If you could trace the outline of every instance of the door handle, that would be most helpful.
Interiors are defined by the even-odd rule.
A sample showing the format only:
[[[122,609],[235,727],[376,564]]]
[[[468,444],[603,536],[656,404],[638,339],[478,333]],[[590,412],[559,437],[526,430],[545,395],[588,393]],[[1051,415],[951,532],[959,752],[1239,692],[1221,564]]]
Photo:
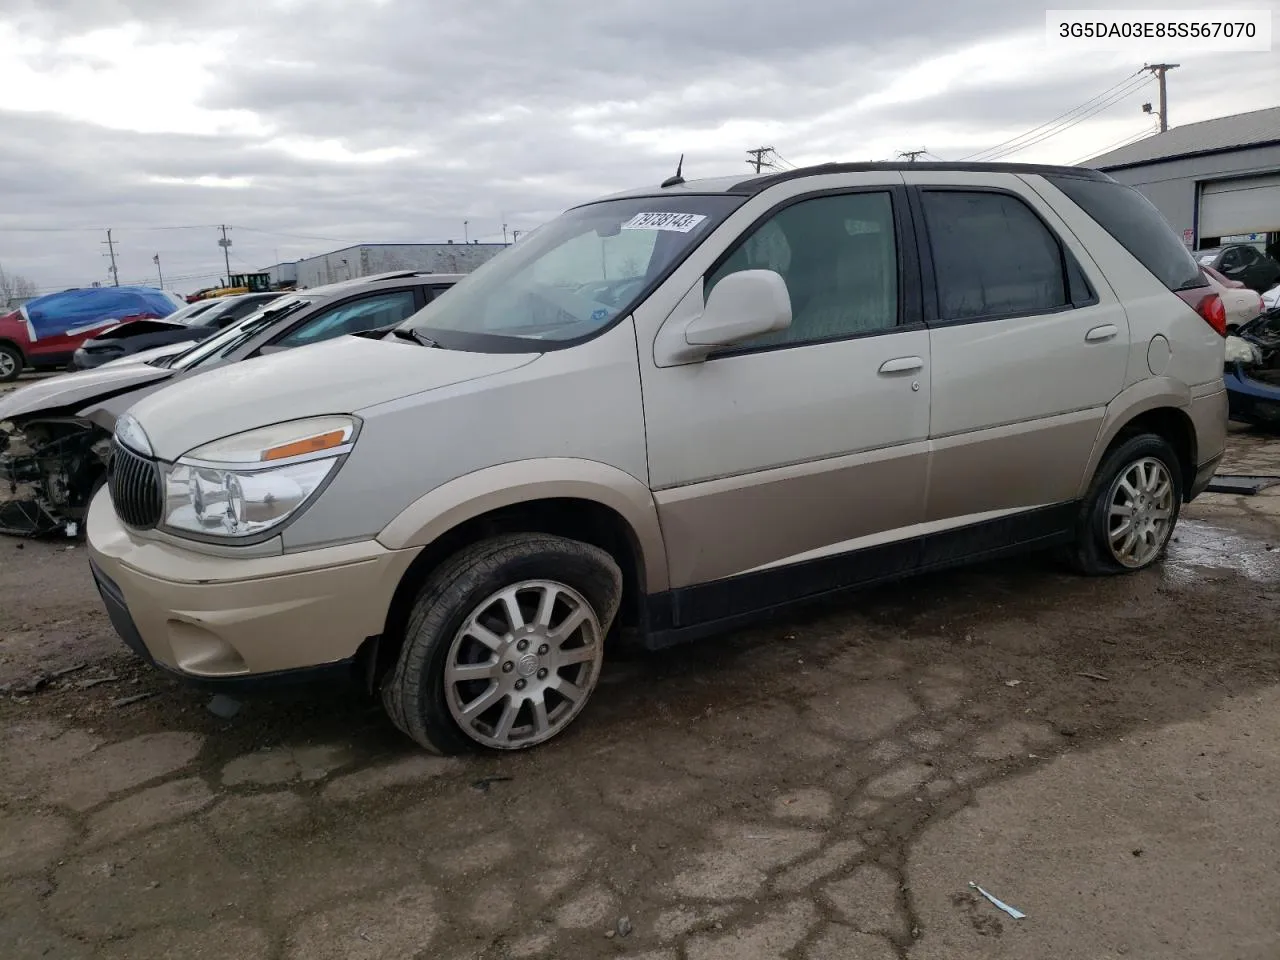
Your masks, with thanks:
[[[1118,333],[1118,327],[1113,324],[1108,324],[1096,327],[1088,331],[1085,337],[1086,342],[1102,342],[1114,338]]]
[[[920,370],[924,364],[922,358],[915,356],[897,358],[888,360],[881,364],[878,373],[883,374],[900,373]]]

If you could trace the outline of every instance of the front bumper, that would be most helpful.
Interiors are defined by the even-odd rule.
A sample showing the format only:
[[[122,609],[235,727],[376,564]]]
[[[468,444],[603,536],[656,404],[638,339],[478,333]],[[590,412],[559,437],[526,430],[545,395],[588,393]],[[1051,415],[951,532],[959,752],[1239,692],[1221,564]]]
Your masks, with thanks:
[[[152,663],[186,678],[202,682],[282,679],[306,672],[332,672],[348,666],[366,640],[382,633],[392,597],[417,550],[390,551],[371,541],[290,554],[251,557],[215,556],[136,536],[118,521],[104,488],[91,505],[86,525],[91,568],[111,621],[127,646]]]
[[[1232,420],[1273,429],[1280,428],[1280,388],[1249,378],[1246,374],[1242,365],[1237,364],[1227,370],[1224,379],[1229,401],[1229,415]]]

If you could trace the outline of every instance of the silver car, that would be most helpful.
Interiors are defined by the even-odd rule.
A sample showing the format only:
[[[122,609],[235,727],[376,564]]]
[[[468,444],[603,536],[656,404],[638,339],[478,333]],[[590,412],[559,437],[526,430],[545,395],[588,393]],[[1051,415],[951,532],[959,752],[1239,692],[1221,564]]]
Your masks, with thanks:
[[[77,532],[92,495],[104,481],[115,417],[139,399],[170,382],[265,354],[397,324],[456,282],[459,275],[403,271],[360,278],[282,295],[270,295],[267,304],[197,343],[172,344],[103,363],[93,369],[36,382],[0,397],[0,483],[9,486],[10,497],[0,500],[0,533],[32,536],[58,531]]]
[[[1143,196],[1099,173],[1075,168],[969,164],[854,164],[643,188],[575,207],[492,260],[389,334],[273,356],[171,385],[137,402],[115,426],[109,491],[94,499],[87,522],[93,572],[116,628],[136,652],[177,675],[218,686],[344,673],[379,691],[392,722],[428,750],[529,748],[563,732],[589,701],[611,636],[628,629],[652,649],[729,629],[766,611],[905,575],[1018,551],[1058,548],[1085,574],[1137,572],[1160,560],[1183,504],[1205,489],[1225,449],[1223,305],[1179,240]]]

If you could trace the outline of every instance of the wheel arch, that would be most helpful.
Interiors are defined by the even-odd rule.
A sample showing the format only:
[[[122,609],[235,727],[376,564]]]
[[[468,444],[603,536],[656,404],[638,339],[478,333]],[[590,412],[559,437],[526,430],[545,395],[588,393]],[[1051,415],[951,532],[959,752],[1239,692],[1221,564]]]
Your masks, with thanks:
[[[0,347],[9,348],[16,352],[25,365],[30,363],[26,353],[18,342],[8,337],[0,336]]]
[[[1191,403],[1190,391],[1183,385],[1161,378],[1154,378],[1137,384],[1120,394],[1108,408],[1082,481],[1082,492],[1087,489],[1106,454],[1118,444],[1139,433],[1153,433],[1166,439],[1175,450],[1183,476],[1183,495],[1185,499],[1196,476],[1198,461],[1198,444],[1195,425],[1188,411]]]
[[[375,670],[379,676],[396,658],[413,601],[430,572],[461,549],[481,539],[509,532],[546,533],[594,544],[612,555],[623,572],[623,604],[617,622],[629,626],[638,620],[643,595],[668,589],[668,576],[664,546],[651,491],[637,478],[604,464],[567,458],[506,463],[447,482],[414,502],[384,528],[377,540],[390,549],[420,549],[399,581],[388,610]]]

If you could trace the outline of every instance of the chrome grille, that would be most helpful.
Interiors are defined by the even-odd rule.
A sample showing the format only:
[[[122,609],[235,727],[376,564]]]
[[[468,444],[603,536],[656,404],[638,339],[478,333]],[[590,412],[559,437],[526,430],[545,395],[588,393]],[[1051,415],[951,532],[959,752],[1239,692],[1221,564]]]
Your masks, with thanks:
[[[135,453],[113,439],[108,467],[108,480],[111,499],[118,517],[126,525],[140,529],[148,529],[157,526],[162,519],[163,497],[160,474],[156,463]]]

